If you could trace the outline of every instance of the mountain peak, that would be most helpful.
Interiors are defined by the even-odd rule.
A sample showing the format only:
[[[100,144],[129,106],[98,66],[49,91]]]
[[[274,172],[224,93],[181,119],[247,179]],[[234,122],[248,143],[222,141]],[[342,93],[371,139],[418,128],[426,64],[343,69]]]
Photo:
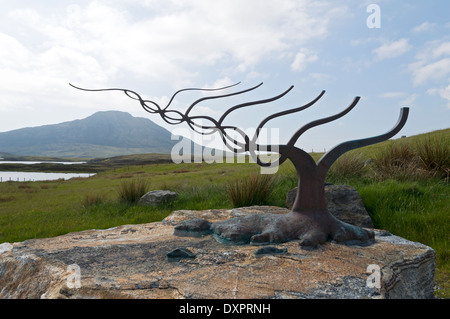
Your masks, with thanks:
[[[86,118],[57,124],[23,129],[0,133],[0,151],[20,155],[72,157],[104,157],[142,153],[158,153],[169,154],[175,142],[171,140],[171,133],[148,119],[139,117],[134,117],[127,112],[119,111],[99,111]]]
[[[110,117],[118,117],[129,118],[133,118],[133,117],[130,113],[122,111],[113,110],[109,110],[107,111],[99,111],[87,117],[87,118],[98,117],[105,117],[103,118]]]

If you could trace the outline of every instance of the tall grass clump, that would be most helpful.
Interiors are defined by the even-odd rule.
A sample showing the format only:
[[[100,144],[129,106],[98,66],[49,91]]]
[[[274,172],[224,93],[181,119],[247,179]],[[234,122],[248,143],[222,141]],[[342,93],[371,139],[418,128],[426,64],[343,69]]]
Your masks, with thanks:
[[[145,180],[141,179],[132,179],[130,180],[122,181],[118,188],[118,195],[120,200],[124,202],[131,203],[135,203],[146,193],[148,188],[148,184]]]
[[[401,181],[410,180],[417,180],[429,177],[427,171],[422,168],[420,164],[420,159],[415,148],[407,141],[397,140],[383,150],[375,157],[373,162],[374,166],[373,173],[375,178],[379,180],[394,179]]]
[[[448,182],[450,175],[450,141],[443,136],[436,135],[438,136],[429,136],[425,139],[420,140],[416,143],[416,147],[420,163],[424,169],[425,169],[432,175],[444,179]]]
[[[254,173],[246,177],[228,183],[227,187],[228,193],[235,208],[236,207],[242,207],[256,205],[267,205],[274,189],[274,175]]]
[[[86,194],[82,201],[82,206],[85,208],[102,204],[105,200],[105,197],[101,195],[97,194]]]
[[[379,180],[392,179],[403,181],[410,180],[425,180],[436,177],[448,181],[450,174],[450,144],[448,139],[443,135],[434,135],[412,141],[401,139],[393,142],[379,153],[374,159],[374,167],[372,171],[373,175]]]
[[[331,180],[342,180],[350,178],[359,177],[363,176],[367,161],[361,153],[356,154],[352,153],[345,153],[335,161],[328,171],[327,177]]]

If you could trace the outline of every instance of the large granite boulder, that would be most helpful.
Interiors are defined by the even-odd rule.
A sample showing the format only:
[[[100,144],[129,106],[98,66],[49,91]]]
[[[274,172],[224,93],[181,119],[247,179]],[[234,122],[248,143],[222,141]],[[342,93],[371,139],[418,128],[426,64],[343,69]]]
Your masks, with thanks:
[[[353,187],[345,185],[335,185],[327,184],[325,187],[325,195],[328,211],[337,218],[342,221],[356,226],[370,228],[374,227],[372,220],[369,215],[357,190]],[[291,209],[296,198],[297,188],[294,188],[287,193],[286,200],[286,206]]]
[[[161,222],[135,225],[125,225],[104,230],[91,230],[67,234],[53,238],[37,239],[0,245],[0,298],[210,298],[214,299],[231,298],[249,299],[264,298],[433,298],[435,259],[435,250],[422,244],[409,241],[376,229],[375,243],[365,246],[348,246],[328,242],[316,249],[302,249],[296,241],[267,246],[237,245],[221,244],[210,235],[195,238],[174,236],[174,226],[184,220],[201,217],[211,222],[252,213],[284,213],[286,209],[259,206],[230,210],[176,211]]]

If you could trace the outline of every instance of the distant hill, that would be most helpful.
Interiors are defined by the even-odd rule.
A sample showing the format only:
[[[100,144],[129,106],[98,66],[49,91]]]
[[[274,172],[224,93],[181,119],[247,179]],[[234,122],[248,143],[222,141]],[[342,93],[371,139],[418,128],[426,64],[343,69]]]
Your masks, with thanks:
[[[109,157],[122,155],[151,153],[170,154],[172,147],[179,141],[171,139],[171,133],[148,119],[133,117],[129,113],[117,111],[107,111],[96,113],[84,119],[57,124],[26,128],[0,133],[0,154],[8,153],[17,155],[88,158],[101,157]]]

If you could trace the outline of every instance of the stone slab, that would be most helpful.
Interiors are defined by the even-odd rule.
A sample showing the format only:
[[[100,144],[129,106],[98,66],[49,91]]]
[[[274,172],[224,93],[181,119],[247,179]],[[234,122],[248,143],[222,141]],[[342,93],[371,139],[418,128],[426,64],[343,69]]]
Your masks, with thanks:
[[[52,238],[36,239],[15,243],[3,243],[0,247],[0,298],[144,298],[159,299],[198,298],[220,299],[229,298],[249,299],[270,298],[371,298],[433,298],[435,251],[429,247],[395,236],[381,230],[376,230],[375,243],[369,246],[346,246],[329,242],[313,250],[302,249],[296,241],[275,245],[259,254],[261,246],[245,245],[228,245],[217,242],[211,235],[197,238],[173,236],[173,226],[180,221],[192,218],[203,218],[212,221],[255,212],[283,212],[283,208],[269,207],[254,207],[232,210],[177,211],[161,222],[133,225],[125,225],[104,230],[90,230],[68,234]],[[188,258],[171,259],[166,255],[177,250],[186,252]]]

